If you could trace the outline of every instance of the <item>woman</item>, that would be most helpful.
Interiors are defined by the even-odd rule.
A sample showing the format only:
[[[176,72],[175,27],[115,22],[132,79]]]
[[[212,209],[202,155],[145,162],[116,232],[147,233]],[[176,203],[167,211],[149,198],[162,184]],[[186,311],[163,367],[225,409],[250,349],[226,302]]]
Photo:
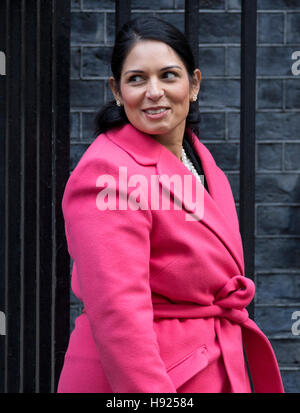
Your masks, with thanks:
[[[254,283],[244,276],[243,251],[235,205],[229,183],[224,173],[219,169],[210,153],[193,132],[192,126],[199,121],[195,103],[200,88],[201,74],[194,62],[191,50],[183,34],[171,25],[154,17],[136,19],[123,26],[117,36],[112,56],[112,74],[110,85],[116,102],[110,102],[97,115],[97,136],[83,156],[67,182],[62,204],[69,253],[73,259],[72,282],[73,293],[84,303],[84,311],[76,320],[75,328],[71,335],[57,392],[207,393],[252,392],[242,349],[244,344],[255,392],[284,392],[275,354],[268,340],[248,315],[245,308],[254,297]]]

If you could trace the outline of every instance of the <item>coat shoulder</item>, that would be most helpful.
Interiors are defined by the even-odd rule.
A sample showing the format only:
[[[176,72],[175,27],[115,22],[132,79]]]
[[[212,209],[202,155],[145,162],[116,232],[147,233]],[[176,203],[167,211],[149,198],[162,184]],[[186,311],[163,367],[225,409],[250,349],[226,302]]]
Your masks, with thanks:
[[[151,175],[156,173],[155,165],[141,165],[130,153],[114,142],[104,133],[96,137],[83,154],[75,167],[70,174],[65,186],[62,202],[63,210],[68,199],[79,192],[84,193],[95,186],[95,182],[102,176],[109,176],[117,182],[120,176],[125,174],[128,180],[132,175],[141,176],[149,182],[151,178]]]
[[[139,173],[143,173],[145,175],[150,172],[148,167],[139,163],[131,154],[108,137],[107,133],[102,133],[96,137],[94,141],[90,144],[83,154],[71,173],[69,179],[78,179],[96,168],[100,173],[112,173],[110,174],[118,173],[120,167],[126,167],[127,169],[128,175]]]

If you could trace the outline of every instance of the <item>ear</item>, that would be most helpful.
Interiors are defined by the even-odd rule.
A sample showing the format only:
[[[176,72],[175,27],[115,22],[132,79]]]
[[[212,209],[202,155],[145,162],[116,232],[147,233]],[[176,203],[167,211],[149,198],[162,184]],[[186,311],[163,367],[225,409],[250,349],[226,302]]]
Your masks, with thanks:
[[[201,79],[202,77],[201,72],[198,68],[194,70],[193,75],[192,85],[191,90],[190,97],[192,100],[193,95],[198,95],[200,88]]]
[[[122,102],[120,93],[118,91],[116,80],[111,76],[109,79],[109,85],[113,94],[115,99],[120,101],[121,102]]]

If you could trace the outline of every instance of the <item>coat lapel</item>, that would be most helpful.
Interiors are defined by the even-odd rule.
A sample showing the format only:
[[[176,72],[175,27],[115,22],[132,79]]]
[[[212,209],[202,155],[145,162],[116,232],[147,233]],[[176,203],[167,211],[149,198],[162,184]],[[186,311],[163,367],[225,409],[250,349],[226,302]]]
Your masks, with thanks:
[[[156,165],[158,173],[158,179],[163,189],[171,193],[175,201],[181,204],[188,214],[196,213],[198,223],[194,225],[204,225],[210,229],[228,249],[235,260],[240,270],[240,274],[244,275],[244,262],[242,242],[239,231],[235,231],[230,222],[236,218],[223,213],[223,209],[227,202],[233,202],[226,179],[215,163],[207,148],[201,143],[195,135],[195,149],[201,161],[209,191],[208,193],[204,187],[197,179],[173,153],[149,135],[139,131],[130,124],[110,130],[106,134],[110,139],[129,153],[138,162],[143,165]],[[204,208],[199,217],[194,205],[189,198],[184,196],[184,191],[178,190],[175,185],[169,185],[166,176],[170,177],[178,174],[184,183],[184,175],[189,176],[194,189],[201,192],[202,201]]]
[[[209,193],[204,188],[204,215],[201,222],[211,229],[222,241],[227,247],[236,261],[240,270],[241,275],[244,275],[244,260],[242,240],[240,235],[239,228],[234,229],[231,223],[237,218],[236,214],[236,210],[232,194],[230,185],[223,173],[218,167],[212,157],[207,148],[195,136],[195,148],[201,161],[205,178],[207,182]],[[223,213],[224,209],[226,203],[232,203],[231,215]],[[234,212],[235,216],[232,215]]]

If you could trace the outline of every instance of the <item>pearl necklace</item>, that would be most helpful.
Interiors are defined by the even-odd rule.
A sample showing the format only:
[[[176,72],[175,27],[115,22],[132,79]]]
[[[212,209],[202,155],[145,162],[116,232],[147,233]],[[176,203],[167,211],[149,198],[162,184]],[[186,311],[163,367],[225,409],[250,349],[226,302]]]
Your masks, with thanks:
[[[187,168],[188,169],[192,172],[199,181],[203,184],[202,180],[200,176],[194,166],[190,159],[188,157],[183,147],[182,148],[182,152],[181,159],[183,163]]]

